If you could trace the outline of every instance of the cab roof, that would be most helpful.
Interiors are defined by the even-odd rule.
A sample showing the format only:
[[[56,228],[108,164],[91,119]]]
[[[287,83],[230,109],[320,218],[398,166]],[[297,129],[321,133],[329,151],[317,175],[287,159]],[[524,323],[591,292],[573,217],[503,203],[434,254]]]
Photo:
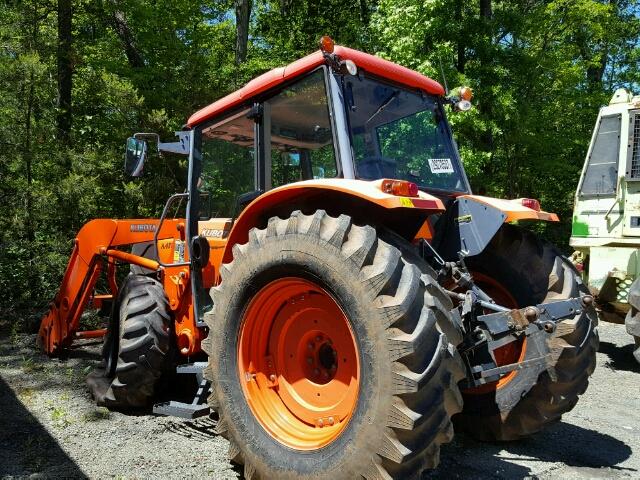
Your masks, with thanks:
[[[188,119],[187,126],[192,127],[227,111],[272,88],[276,87],[325,63],[326,61],[321,51],[317,51],[284,67],[277,68],[263,74],[247,83],[244,87],[220,99],[195,113]],[[334,51],[342,60],[351,60],[362,70],[405,86],[422,90],[427,93],[437,95],[444,95],[445,91],[440,83],[412,70],[376,56],[345,47],[336,45]]]

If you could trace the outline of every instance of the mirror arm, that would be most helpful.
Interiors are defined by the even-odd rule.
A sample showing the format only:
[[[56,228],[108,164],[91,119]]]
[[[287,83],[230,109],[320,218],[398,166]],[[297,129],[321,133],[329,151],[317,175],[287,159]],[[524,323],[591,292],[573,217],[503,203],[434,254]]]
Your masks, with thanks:
[[[157,146],[159,152],[165,152],[185,155],[189,155],[190,141],[193,131],[189,130],[190,131],[181,131],[175,132],[175,136],[179,137],[179,141],[175,142],[168,142],[164,143],[159,141],[159,136]]]
[[[159,153],[165,152],[185,155],[189,154],[190,139],[193,132],[191,129],[186,131],[179,131],[175,132],[175,136],[179,137],[179,141],[175,142],[160,142],[160,136],[156,133],[138,132],[133,135],[134,138],[139,139],[150,138],[156,141],[157,147]]]

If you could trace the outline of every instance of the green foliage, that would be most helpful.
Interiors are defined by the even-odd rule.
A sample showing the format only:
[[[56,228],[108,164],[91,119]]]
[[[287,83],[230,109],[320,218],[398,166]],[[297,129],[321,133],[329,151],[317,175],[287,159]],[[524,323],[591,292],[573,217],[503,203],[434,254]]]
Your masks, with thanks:
[[[450,86],[471,85],[476,93],[473,110],[450,117],[472,186],[491,195],[539,198],[544,208],[559,212],[565,222],[543,233],[565,247],[569,234],[572,198],[598,107],[607,101],[614,89],[622,85],[640,92],[639,0],[563,0],[493,1],[491,14],[480,15],[480,1],[446,0],[372,0],[330,1],[253,0],[247,61],[238,65],[234,60],[235,34],[234,1],[199,2],[191,0],[73,0],[72,65],[73,76],[71,141],[67,144],[56,126],[58,93],[56,1],[27,0],[0,3],[0,196],[3,214],[0,218],[0,288],[5,293],[0,311],[26,308],[45,309],[59,284],[76,233],[87,220],[98,217],[150,217],[158,214],[169,194],[185,189],[186,163],[180,158],[150,156],[144,179],[133,181],[122,174],[124,139],[135,131],[155,131],[167,140],[195,110],[238,88],[258,74],[314,51],[320,35],[331,34],[339,43],[378,54],[440,80],[442,67]],[[130,36],[124,38],[114,19],[125,19]]]

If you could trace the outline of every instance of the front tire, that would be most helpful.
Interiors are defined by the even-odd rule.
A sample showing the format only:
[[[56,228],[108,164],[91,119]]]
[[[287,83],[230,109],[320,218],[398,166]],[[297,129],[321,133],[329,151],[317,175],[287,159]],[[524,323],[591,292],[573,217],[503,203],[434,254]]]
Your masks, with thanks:
[[[248,244],[234,246],[234,261],[223,266],[221,286],[213,288],[214,310],[205,317],[211,332],[206,342],[210,360],[204,374],[212,381],[211,407],[219,412],[219,430],[230,442],[229,459],[244,465],[244,477],[267,479],[417,478],[424,469],[437,466],[440,445],[452,438],[451,416],[462,408],[457,382],[464,376],[464,368],[455,349],[449,342],[440,325],[449,321],[450,301],[435,281],[432,270],[412,264],[396,247],[379,239],[373,227],[354,225],[347,215],[334,218],[319,210],[310,216],[295,212],[287,219],[271,218],[266,229],[251,229]],[[338,366],[322,361],[321,347],[326,349],[325,359],[337,358]]]
[[[170,333],[172,318],[169,303],[161,283],[147,276],[130,274],[121,286],[106,338],[103,353],[105,371],[92,373],[87,380],[98,405],[120,409],[145,407],[153,396],[155,388],[160,378],[169,369],[171,348]]]
[[[481,440],[513,440],[533,434],[559,419],[576,405],[579,396],[586,391],[589,376],[594,372],[598,345],[597,316],[593,308],[588,308],[572,319],[561,321],[549,342],[552,366],[558,378],[552,378],[547,370],[534,379],[532,369],[525,369],[505,375],[499,382],[463,391],[464,409],[454,420],[456,427]],[[561,256],[554,246],[540,239],[532,233],[516,226],[504,224],[482,254],[467,259],[467,267],[478,276],[478,284],[500,303],[511,308],[516,308],[575,297],[589,292],[568,260]],[[504,352],[504,364],[528,360],[525,340],[518,349]],[[534,386],[526,390],[534,382]]]

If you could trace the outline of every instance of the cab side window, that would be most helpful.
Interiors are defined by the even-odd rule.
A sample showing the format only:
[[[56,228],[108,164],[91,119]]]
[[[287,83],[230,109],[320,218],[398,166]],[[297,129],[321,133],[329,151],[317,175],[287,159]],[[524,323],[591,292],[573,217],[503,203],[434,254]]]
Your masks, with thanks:
[[[231,217],[234,213],[236,202],[238,196],[256,189],[254,133],[255,123],[248,116],[249,110],[239,113],[223,121],[204,128],[202,132],[201,154],[202,158],[202,170],[198,183],[198,189],[203,194],[201,202],[201,218],[206,217],[214,218]]]
[[[302,180],[337,177],[337,171],[331,123],[323,71],[318,70],[290,86],[265,103],[265,114],[270,125],[271,163],[271,186],[274,187]]]

